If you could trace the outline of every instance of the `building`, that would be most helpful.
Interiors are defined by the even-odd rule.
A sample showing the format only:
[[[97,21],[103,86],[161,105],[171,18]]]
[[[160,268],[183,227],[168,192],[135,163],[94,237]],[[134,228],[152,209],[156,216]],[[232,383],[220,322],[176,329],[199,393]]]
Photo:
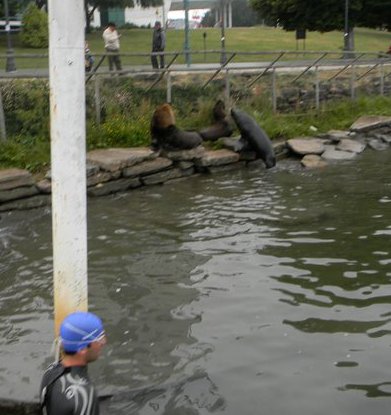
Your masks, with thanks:
[[[114,22],[119,26],[126,24],[132,24],[139,27],[153,27],[156,20],[160,21],[166,26],[169,11],[177,11],[184,10],[184,0],[165,0],[162,6],[143,8],[137,4],[134,8],[111,8],[103,10],[95,10],[93,21],[91,22],[92,26],[97,27],[106,26],[108,22]],[[226,0],[222,2],[217,0],[187,0],[189,10],[206,9],[210,8],[215,9],[216,17],[216,21],[221,21],[224,12],[225,27],[232,27],[232,9],[231,0]]]

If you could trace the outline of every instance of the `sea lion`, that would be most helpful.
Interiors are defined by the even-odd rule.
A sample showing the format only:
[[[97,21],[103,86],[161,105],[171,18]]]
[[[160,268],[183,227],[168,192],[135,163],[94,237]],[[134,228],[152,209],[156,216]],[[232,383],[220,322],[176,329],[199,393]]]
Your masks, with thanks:
[[[161,148],[172,151],[177,150],[190,149],[196,147],[202,143],[202,137],[195,131],[184,131],[175,126],[175,116],[171,105],[166,103],[157,107],[152,117],[150,129],[151,135],[151,145],[154,150],[158,150]]]
[[[164,137],[167,133],[170,127],[175,126],[175,116],[172,108],[170,104],[166,103],[157,107],[154,112],[151,121],[150,129],[151,135],[151,145],[154,150],[157,150],[159,147],[159,138]]]
[[[230,124],[227,118],[227,115],[225,111],[225,106],[223,101],[218,100],[215,105],[212,112],[215,123],[214,124],[199,131],[199,133],[203,140],[210,141],[215,141],[222,137],[229,137],[233,134],[233,129]]]
[[[267,168],[271,168],[275,166],[276,160],[273,146],[265,131],[259,126],[253,118],[243,111],[236,109],[232,109],[231,114],[241,134],[241,137],[247,141],[252,149],[256,152],[257,156],[261,158],[264,161]]]

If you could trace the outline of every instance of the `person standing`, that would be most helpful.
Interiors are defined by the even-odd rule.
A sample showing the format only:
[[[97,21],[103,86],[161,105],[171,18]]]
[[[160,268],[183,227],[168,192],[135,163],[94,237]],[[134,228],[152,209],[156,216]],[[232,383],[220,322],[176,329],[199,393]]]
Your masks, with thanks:
[[[88,376],[87,365],[99,358],[102,349],[106,342],[106,338],[101,319],[93,313],[85,312],[76,312],[67,316],[63,321],[60,328],[60,341],[63,353],[63,357],[61,361],[53,363],[44,373],[40,389],[40,397],[42,413],[48,415],[99,415],[99,403],[96,391]]]
[[[164,32],[159,21],[156,21],[154,27],[152,42],[152,52],[163,52],[165,48],[166,42],[166,37]],[[152,65],[155,69],[159,68],[158,61],[158,55],[151,55],[151,59]],[[160,64],[160,68],[164,69],[164,53],[159,55]]]
[[[120,57],[119,55],[120,43],[119,39],[122,36],[118,34],[115,23],[110,22],[105,30],[104,30],[103,34],[104,46],[107,53],[108,51],[109,67],[110,72],[115,68],[117,71],[121,71],[122,69]]]

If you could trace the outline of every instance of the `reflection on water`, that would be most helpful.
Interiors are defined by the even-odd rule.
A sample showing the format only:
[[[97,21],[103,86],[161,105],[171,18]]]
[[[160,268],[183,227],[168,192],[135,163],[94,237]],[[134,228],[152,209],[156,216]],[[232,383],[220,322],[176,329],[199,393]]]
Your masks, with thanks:
[[[391,153],[367,152],[357,160],[332,166],[322,171],[303,171],[290,160],[269,171],[251,170],[192,178],[173,184],[89,201],[89,286],[90,308],[103,317],[110,338],[105,357],[90,368],[102,394],[115,397],[102,401],[103,413],[128,414],[234,414],[275,413],[296,415],[336,413],[353,414],[383,414],[388,410],[391,378],[388,368],[391,326],[391,243]],[[53,329],[52,317],[50,212],[45,210],[4,214],[0,220],[0,294],[0,397],[35,397],[43,367],[48,363]]]

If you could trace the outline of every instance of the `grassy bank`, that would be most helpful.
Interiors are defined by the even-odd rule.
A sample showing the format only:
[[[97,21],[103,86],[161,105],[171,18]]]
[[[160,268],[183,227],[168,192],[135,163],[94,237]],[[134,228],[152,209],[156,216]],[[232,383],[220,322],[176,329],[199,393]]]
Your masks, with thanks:
[[[106,84],[102,91],[106,91],[102,109],[102,123],[98,126],[94,120],[93,96],[92,91],[87,91],[87,148],[127,147],[148,146],[150,142],[149,127],[152,114],[157,105],[164,101],[164,91],[156,91],[146,99],[143,88],[139,89],[125,81],[121,85]],[[48,86],[41,81],[34,88],[28,87],[23,83],[17,87],[11,85],[8,90],[2,90],[6,109],[15,104],[15,95],[19,98],[18,106],[12,113],[12,118],[8,119],[9,131],[13,131],[6,142],[0,142],[0,168],[15,167],[26,168],[35,173],[43,172],[50,167],[50,156],[49,120],[46,111],[48,100],[45,90]],[[248,97],[236,105],[250,113],[265,130],[272,140],[289,138],[314,134],[314,126],[318,134],[333,129],[347,129],[361,115],[391,115],[391,97],[360,98],[354,101],[347,100],[325,104],[321,112],[310,110],[303,113],[294,112],[283,114],[274,114],[271,110],[269,102],[260,97]],[[218,95],[212,93],[207,97],[198,94],[200,89],[190,83],[176,91],[177,100],[174,109],[179,127],[185,129],[199,129],[212,123],[212,108]],[[26,108],[22,105],[26,100],[26,90],[33,91],[37,104],[30,102]],[[213,144],[214,148],[220,145]],[[179,91],[182,95],[178,97]],[[207,147],[212,145],[206,143]]]
[[[294,52],[297,47],[294,32],[287,32],[281,29],[262,26],[248,28],[236,28],[226,29],[226,50],[231,51],[251,52],[285,50]],[[356,28],[355,33],[355,47],[357,51],[364,51],[373,52],[386,51],[391,42],[391,33],[372,29]],[[308,51],[342,51],[343,37],[343,32],[333,31],[328,33],[308,32],[305,46],[301,40],[298,47],[301,51],[304,47]],[[121,52],[126,53],[147,53],[151,50],[152,29],[122,29],[121,34]],[[203,29],[194,29],[190,31],[190,47],[192,51],[219,50],[221,46],[220,40],[221,32],[219,28],[207,28]],[[17,35],[13,35],[13,45],[16,56],[16,68],[38,68],[47,67],[47,58],[17,57],[23,54],[47,54],[47,49],[28,49],[21,46]],[[166,52],[184,51],[184,30],[168,30]],[[97,31],[87,35],[91,51],[96,55],[103,54],[104,50],[101,31]],[[123,57],[124,65],[136,64],[141,65],[150,65],[149,57]],[[219,61],[219,55],[206,56],[202,53],[192,59],[193,63],[208,61]],[[6,54],[6,40],[4,34],[0,36],[0,54]],[[0,61],[0,67],[5,68],[5,61],[2,57]],[[204,44],[204,33],[207,33]]]

